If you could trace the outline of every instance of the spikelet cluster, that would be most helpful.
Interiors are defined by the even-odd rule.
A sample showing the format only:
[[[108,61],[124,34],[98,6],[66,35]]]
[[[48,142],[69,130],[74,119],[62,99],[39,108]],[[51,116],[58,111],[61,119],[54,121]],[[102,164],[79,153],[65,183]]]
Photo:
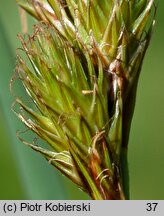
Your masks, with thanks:
[[[144,56],[150,41],[153,23],[153,18],[151,21],[151,13],[154,0],[55,0],[17,0],[19,5],[39,21],[35,27],[33,35],[24,37],[19,36],[22,43],[22,48],[28,58],[29,64],[19,53],[17,57],[18,64],[16,70],[23,85],[33,104],[35,104],[35,108],[29,106],[21,99],[17,97],[16,101],[22,111],[15,113],[28,128],[33,131],[51,147],[46,149],[40,146],[33,144],[27,144],[32,148],[43,155],[49,162],[75,183],[83,190],[87,192],[93,199],[125,199],[124,191],[122,182],[121,157],[122,152],[127,149],[128,139],[131,120],[134,106],[137,83]]]

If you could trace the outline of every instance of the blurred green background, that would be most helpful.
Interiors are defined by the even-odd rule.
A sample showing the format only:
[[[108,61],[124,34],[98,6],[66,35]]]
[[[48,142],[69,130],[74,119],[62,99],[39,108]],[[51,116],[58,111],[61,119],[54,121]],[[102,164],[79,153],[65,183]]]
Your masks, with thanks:
[[[0,8],[0,199],[89,199],[86,195],[78,189],[68,180],[52,167],[38,154],[34,152],[19,141],[16,137],[16,131],[24,128],[23,126],[11,110],[11,106],[13,99],[9,91],[9,81],[14,71],[15,63],[16,48],[21,46],[16,36],[21,30],[18,9],[15,1],[7,0],[0,0],[1,5]],[[145,59],[140,78],[138,88],[136,106],[132,123],[129,145],[129,152],[130,188],[130,195],[131,199],[164,199],[164,187],[163,185],[164,179],[164,102],[164,29],[163,25],[164,19],[164,1],[158,1],[157,21],[155,31]]]

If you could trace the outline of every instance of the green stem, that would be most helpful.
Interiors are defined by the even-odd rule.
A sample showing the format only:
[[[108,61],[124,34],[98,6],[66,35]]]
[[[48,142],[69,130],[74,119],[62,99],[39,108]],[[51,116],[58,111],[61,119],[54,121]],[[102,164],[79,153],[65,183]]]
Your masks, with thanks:
[[[127,152],[128,154],[127,148],[123,148],[121,154],[120,163],[121,161],[121,171],[122,181],[122,185],[125,195],[123,196],[125,196],[128,201],[130,197],[129,194],[129,174],[128,161],[127,154],[128,156]]]

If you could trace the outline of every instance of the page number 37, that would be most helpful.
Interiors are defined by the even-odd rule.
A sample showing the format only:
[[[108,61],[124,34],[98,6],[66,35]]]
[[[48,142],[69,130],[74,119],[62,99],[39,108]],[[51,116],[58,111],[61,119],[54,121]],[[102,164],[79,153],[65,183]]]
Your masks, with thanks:
[[[147,203],[146,206],[147,206],[146,209],[148,211],[156,211],[156,206],[157,208],[158,203]]]

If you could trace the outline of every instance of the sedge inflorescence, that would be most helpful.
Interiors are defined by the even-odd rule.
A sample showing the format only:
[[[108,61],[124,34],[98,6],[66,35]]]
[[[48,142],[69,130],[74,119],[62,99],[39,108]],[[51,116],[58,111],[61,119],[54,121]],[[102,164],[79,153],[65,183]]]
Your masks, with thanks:
[[[29,36],[25,39],[21,36],[19,36],[22,43],[22,48],[27,56],[31,66],[18,54],[16,71],[27,93],[36,107],[36,110],[25,104],[22,99],[17,97],[16,100],[23,112],[16,112],[17,116],[22,120],[29,129],[33,131],[49,145],[52,149],[47,149],[37,145],[28,143],[30,147],[39,152],[54,166],[86,192],[94,199],[125,199],[122,176],[124,172],[121,163],[123,151],[127,151],[128,138],[134,106],[137,83],[143,59],[151,37],[152,28],[154,21],[150,21],[153,0],[113,0],[98,0],[92,1],[80,0],[19,0],[18,4],[40,22],[35,25],[33,35]]]

